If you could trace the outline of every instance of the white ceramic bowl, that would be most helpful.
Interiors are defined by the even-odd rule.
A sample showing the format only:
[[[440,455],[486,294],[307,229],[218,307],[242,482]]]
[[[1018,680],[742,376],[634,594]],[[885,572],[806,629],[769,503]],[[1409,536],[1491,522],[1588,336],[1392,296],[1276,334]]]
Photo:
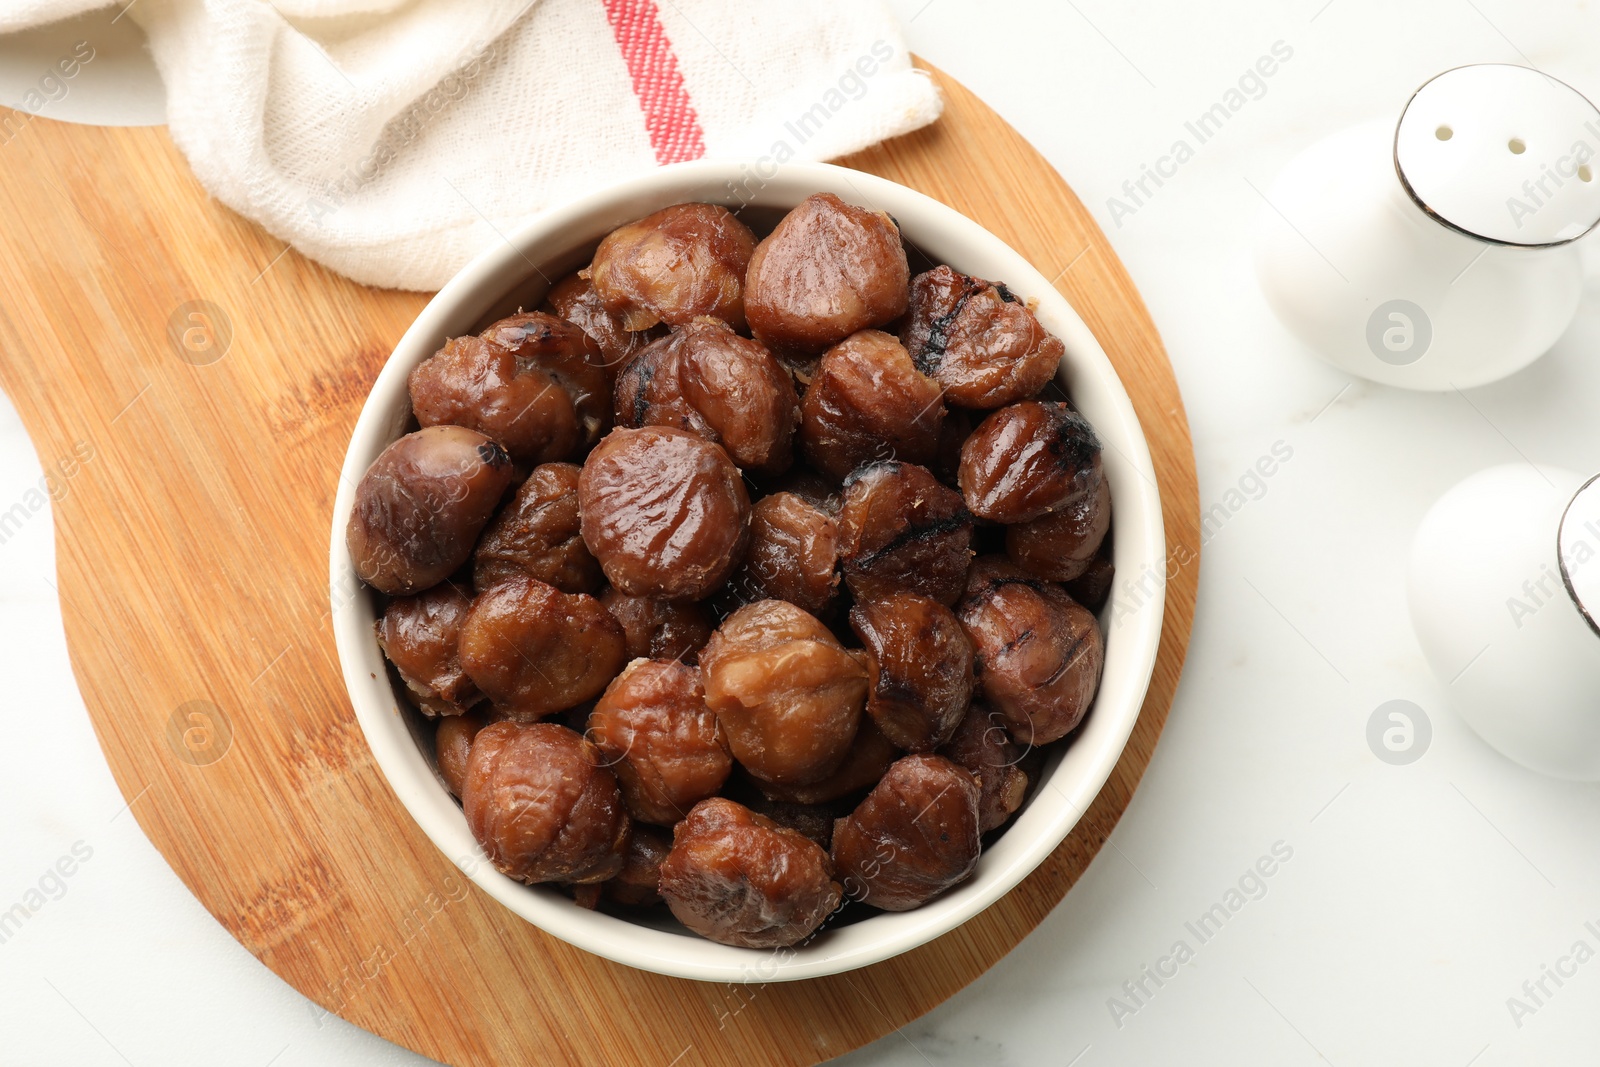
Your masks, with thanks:
[[[546,212],[470,263],[430,301],[396,347],[362,409],[344,464],[333,513],[330,567],[336,645],[353,707],[377,762],[404,806],[441,851],[488,894],[536,926],[583,949],[640,969],[693,979],[730,982],[795,980],[851,970],[889,958],[951,931],[1011,890],[1062,842],[1101,788],[1124,748],[1141,706],[1156,658],[1163,611],[1165,548],[1160,502],[1147,445],[1128,397],[1094,335],[1045,277],[996,237],[947,206],[898,184],[856,171],[822,164],[784,165],[769,179],[759,179],[748,164],[705,161],[667,167]],[[696,201],[741,204],[773,218],[817,191],[893,214],[909,245],[968,274],[1003,281],[1024,299],[1035,300],[1040,321],[1066,343],[1061,379],[1104,443],[1104,461],[1113,499],[1116,590],[1102,615],[1107,638],[1103,681],[1093,710],[1068,746],[1050,754],[1043,780],[997,842],[984,853],[972,878],[922,908],[826,929],[801,947],[773,952],[726,947],[694,936],[665,917],[642,923],[582,909],[554,889],[526,886],[501,875],[484,861],[459,807],[435,774],[418,717],[392,687],[374,633],[374,598],[356,581],[343,536],[358,481],[379,452],[402,433],[410,414],[406,376],[449,337],[469,333],[518,308],[538,306],[549,282],[585,264],[600,238],[615,227],[674,203]]]

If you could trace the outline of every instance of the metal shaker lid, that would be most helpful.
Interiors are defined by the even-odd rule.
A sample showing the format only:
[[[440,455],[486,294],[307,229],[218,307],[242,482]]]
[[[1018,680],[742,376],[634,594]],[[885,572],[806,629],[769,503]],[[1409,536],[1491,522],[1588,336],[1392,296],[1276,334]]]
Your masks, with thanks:
[[[1561,574],[1568,593],[1591,627],[1600,635],[1600,474],[1582,486],[1567,505],[1558,531],[1558,549]]]
[[[1600,110],[1573,87],[1530,68],[1506,64],[1480,64],[1448,70],[1423,85],[1410,100],[1397,125],[1394,152],[1396,170],[1408,193],[1431,217],[1470,236],[1497,243],[1533,247],[1563,244],[1584,235],[1600,221]]]

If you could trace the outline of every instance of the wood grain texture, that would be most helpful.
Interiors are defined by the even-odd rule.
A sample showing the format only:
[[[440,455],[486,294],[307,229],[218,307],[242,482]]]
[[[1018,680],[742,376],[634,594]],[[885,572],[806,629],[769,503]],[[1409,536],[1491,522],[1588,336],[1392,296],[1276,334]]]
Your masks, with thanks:
[[[892,961],[836,978],[754,988],[721,987],[649,975],[584,954],[522,922],[464,881],[410,821],[369,756],[340,681],[331,632],[325,555],[337,471],[360,405],[381,364],[426,297],[361,288],[307,261],[204,195],[163,129],[98,129],[29,120],[1,150],[0,375],[54,481],[59,587],[74,670],[111,768],[140,825],[193,892],[239,942],[316,1003],[392,1041],[449,1064],[809,1065],[857,1047],[922,1014],[981,974],[1032,930],[1088,865],[1130,800],[1167,717],[1193,618],[1200,527],[1192,451],[1179,394],[1153,324],[1113,251],[1064,182],[1028,144],[971,94],[937,72],[949,105],[938,125],[844,161],[925,191],[975,218],[1023,253],[1072,300],[1119,369],[1150,439],[1177,566],[1169,585],[1161,654],[1139,723],[1114,774],[1072,836],[1014,892],[954,933]],[[173,717],[193,701],[207,701],[232,728],[220,759],[198,760],[179,735],[202,721]],[[232,333],[225,352],[185,317],[174,311],[194,300],[211,301]],[[19,513],[0,510],[0,539]]]

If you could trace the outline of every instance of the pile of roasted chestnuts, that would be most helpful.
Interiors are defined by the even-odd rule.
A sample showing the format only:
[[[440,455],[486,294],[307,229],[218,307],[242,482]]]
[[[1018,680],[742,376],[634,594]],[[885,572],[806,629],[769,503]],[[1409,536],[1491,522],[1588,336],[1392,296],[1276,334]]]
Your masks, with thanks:
[[[799,944],[840,913],[914,909],[971,876],[984,843],[1022,806],[1048,746],[1072,734],[1091,707],[1105,658],[1098,613],[1110,591],[1110,499],[1096,434],[1056,383],[1064,346],[1006,286],[933,264],[916,275],[894,218],[821,193],[797,205],[762,239],[726,208],[696,202],[672,206],[609,233],[586,268],[552,286],[541,305],[447,342],[408,379],[416,429],[389,445],[361,478],[346,535],[356,574],[382,596],[377,638],[409,700],[436,724],[437,768],[492,865],[515,880],[561,885],[584,907],[622,910],[666,906],[686,928],[720,943],[760,949]]]

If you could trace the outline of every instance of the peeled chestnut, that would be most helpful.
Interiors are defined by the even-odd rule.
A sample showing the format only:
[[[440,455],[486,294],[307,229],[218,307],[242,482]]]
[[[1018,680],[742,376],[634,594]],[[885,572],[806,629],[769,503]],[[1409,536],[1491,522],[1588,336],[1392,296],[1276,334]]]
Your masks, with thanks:
[[[749,500],[740,473],[720,447],[688,431],[667,427],[647,427],[638,429],[618,428],[606,437],[586,459],[578,485],[583,538],[613,586],[630,595],[692,600],[703,598],[720,586],[741,560],[748,536]]]
[[[665,325],[641,331],[629,331],[623,326],[622,317],[605,309],[588,278],[575,273],[559,281],[550,289],[542,309],[576,325],[586,333],[599,349],[603,363],[613,379],[627,361],[642,348],[667,333]]]
[[[1054,377],[1065,351],[1063,343],[1043,328],[1032,311],[1001,284],[992,283],[958,273],[943,264],[911,281],[909,311],[903,335],[906,347],[919,368],[939,381],[950,404],[988,410],[1034,395]]]
[[[397,670],[413,701],[428,715],[458,716],[482,697],[462,668],[457,647],[461,628],[472,599],[452,583],[443,582],[417,595],[392,599],[376,626],[378,643]]]
[[[700,316],[715,316],[736,329],[745,328],[744,282],[756,241],[751,231],[725,208],[711,204],[691,203],[674,205],[616,229],[600,242],[587,275],[605,309],[621,317],[625,330],[645,330],[661,322],[680,327]]]
[[[451,794],[459,798],[463,790],[473,740],[486,724],[482,716],[473,711],[464,714],[440,718],[435,735],[435,750],[439,774]]]
[[[769,236],[757,246],[750,262],[746,283],[745,310],[754,337],[770,348],[793,353],[818,353],[860,330],[883,325],[899,317],[907,309],[909,272],[899,228],[887,214],[849,205],[831,192],[810,196],[787,214]]]
[[[978,655],[978,685],[986,701],[1001,714],[1014,739],[1026,745],[1043,745],[1059,739],[1076,728],[1088,711],[1098,687],[1104,658],[1103,640],[1096,618],[1055,584],[1031,577],[1005,560],[985,557],[974,564],[967,594],[956,611]]]
[[[482,338],[513,353],[520,375],[538,371],[547,376],[563,390],[572,403],[578,433],[577,446],[580,450],[590,447],[611,427],[610,393],[613,375],[598,347],[580,327],[555,316],[541,312],[519,312],[495,322],[481,332]]]
[[[1115,568],[1110,550],[1110,537],[1102,541],[1100,550],[1080,576],[1065,583],[1064,588],[1073,599],[1097,615],[1109,600],[1115,576]]]
[[[566,463],[555,463],[538,465],[484,532],[474,554],[474,583],[481,590],[516,574],[534,578],[568,593],[594,593],[603,582],[600,567],[581,538],[577,490],[580,467]]]
[[[939,755],[909,755],[897,760],[853,813],[835,823],[831,854],[847,895],[886,911],[906,911],[919,906],[970,876],[981,852],[979,821],[979,788],[971,773]]]
[[[799,608],[784,601],[766,600],[745,606],[727,617],[699,655],[706,701],[721,722],[734,757],[757,778],[782,784],[806,784],[824,779],[844,761],[859,726],[867,689],[867,672],[822,623]]]
[[[540,581],[515,575],[478,594],[461,628],[460,657],[467,674],[506,716],[525,722],[571,708],[599,695],[625,663],[624,632],[612,615],[592,596],[567,594]]]
[[[672,843],[670,835],[660,828],[644,824],[635,824],[632,828],[622,871],[601,886],[605,899],[620,905],[636,908],[657,905],[663,903],[658,891],[661,865],[670,851]]]
[[[857,602],[849,614],[850,624],[869,654],[870,689],[865,710],[892,743],[910,752],[928,752],[949,740],[970,705],[973,689],[973,649],[958,619],[945,605],[919,594],[898,589],[879,598]]]
[[[866,461],[896,459],[925,466],[936,460],[945,411],[940,384],[919,372],[896,337],[876,330],[862,330],[825,352],[801,403],[801,447],[808,462],[837,481]]]
[[[345,537],[357,577],[391,596],[415,593],[443,581],[467,561],[480,531],[490,518],[514,475],[511,459],[499,445],[474,430],[454,425],[429,427],[407,435],[390,444],[369,467],[358,485]]]
[[[973,774],[980,784],[979,829],[986,833],[1004,824],[1022,805],[1030,784],[1028,775],[1019,765],[1026,751],[1012,740],[1001,715],[980,704],[973,704],[950,739],[937,753],[953,761]]]
[[[968,508],[977,516],[1001,523],[1022,523],[1062,509],[1104,482],[1100,442],[1088,422],[1062,402],[1025,401],[1007,406],[985,418],[963,445],[957,480]]]
[[[692,931],[718,943],[748,948],[774,948],[794,945],[810,936],[840,903],[841,895],[828,854],[809,838],[755,813],[733,801],[721,797],[701,801],[675,829],[672,850],[660,866],[659,891],[676,918]]]
[[[793,458],[793,435],[799,420],[799,405],[790,373],[759,343],[739,336],[724,321],[698,318],[644,349],[625,366],[617,382],[614,404],[616,425],[634,427],[649,425],[676,426],[720,444],[739,467],[764,475],[775,475],[789,468]]]
[[[1109,487],[1103,476],[1097,479],[1093,488],[1079,495],[1052,512],[1024,523],[1008,526],[1006,530],[1006,548],[1009,558],[1031,574],[1056,581],[1071,581],[1083,575],[1097,558],[1097,553],[1110,528],[1111,514]]]
[[[605,881],[622,871],[630,824],[612,773],[599,765],[592,746],[574,732],[556,724],[500,722],[483,728],[472,741],[461,802],[470,830],[497,871],[525,883],[555,882],[580,884]]]
[[[897,461],[864,465],[846,480],[840,515],[840,549],[845,582],[858,600],[870,600],[903,588],[949,605],[961,596],[971,555],[972,519],[959,494],[938,482],[925,468]]]
[[[703,603],[688,601],[670,601],[647,597],[631,597],[607,586],[600,594],[600,601],[623,627],[628,659],[678,660],[692,665],[697,662],[698,653],[715,629],[716,623],[709,609]]]
[[[780,492],[761,498],[751,507],[750,538],[742,567],[730,581],[729,591],[743,602],[767,599],[785,600],[816,616],[826,613],[838,590],[838,523],[833,517],[795,494]]]
[[[589,716],[586,736],[615,774],[631,816],[643,822],[669,826],[681,820],[696,803],[719,792],[733,765],[716,715],[706,706],[698,671],[677,661],[635,660],[609,685]]]
[[[755,780],[757,787],[764,797],[770,801],[806,805],[826,804],[866,789],[875,784],[902,753],[883,734],[873,719],[864,717],[844,761],[828,776],[818,781],[804,784],[787,784]]]

